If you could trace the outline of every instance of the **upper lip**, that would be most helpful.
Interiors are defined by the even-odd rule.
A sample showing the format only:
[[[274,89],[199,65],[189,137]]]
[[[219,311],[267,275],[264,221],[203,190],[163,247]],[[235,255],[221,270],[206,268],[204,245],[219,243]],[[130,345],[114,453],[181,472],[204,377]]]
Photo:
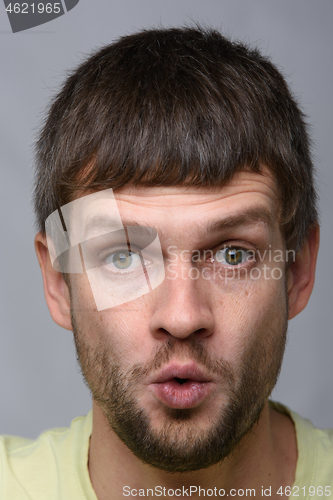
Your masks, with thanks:
[[[187,379],[192,381],[203,382],[209,382],[213,379],[194,362],[188,363],[183,365],[178,363],[172,362],[160,370],[152,379],[150,383],[164,383],[172,380],[176,378],[183,379]]]

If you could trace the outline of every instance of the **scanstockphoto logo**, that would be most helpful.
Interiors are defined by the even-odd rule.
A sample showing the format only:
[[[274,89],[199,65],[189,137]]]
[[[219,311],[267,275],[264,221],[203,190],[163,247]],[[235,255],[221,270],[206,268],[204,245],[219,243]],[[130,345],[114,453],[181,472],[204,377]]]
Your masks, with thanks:
[[[13,33],[23,31],[49,22],[63,15],[74,8],[79,2],[79,0],[62,0],[54,1],[46,0],[23,2],[24,1],[14,2],[3,0]]]

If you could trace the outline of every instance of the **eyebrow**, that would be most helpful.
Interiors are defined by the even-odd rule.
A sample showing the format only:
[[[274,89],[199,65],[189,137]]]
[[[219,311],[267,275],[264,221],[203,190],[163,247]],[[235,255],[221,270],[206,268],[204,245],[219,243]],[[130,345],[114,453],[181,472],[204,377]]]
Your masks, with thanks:
[[[229,228],[252,225],[258,222],[263,222],[268,228],[270,232],[274,232],[275,228],[271,212],[264,207],[257,206],[249,208],[242,212],[228,215],[222,219],[214,220],[203,223],[198,223],[193,227],[200,238],[204,238],[208,235],[221,232]],[[104,215],[98,215],[91,218],[86,225],[84,233],[85,239],[88,235],[90,230],[96,227],[111,231],[120,230],[119,223],[119,219],[115,219]],[[138,227],[138,234],[143,235],[151,236],[151,226],[145,222],[139,222],[128,219],[122,219],[123,227]],[[156,231],[163,238],[164,232],[162,228]]]
[[[248,209],[239,213],[229,215],[222,219],[208,222],[207,224],[201,227],[201,229],[205,234],[218,232],[227,228],[241,226],[245,226],[252,225],[258,222],[263,222],[267,226],[270,231],[274,231],[275,227],[273,220],[272,215],[270,211],[264,207],[257,206],[259,207],[252,207]]]
[[[132,236],[136,231],[138,236],[142,236],[151,237],[153,228],[145,224],[140,223],[132,220],[122,221],[122,226],[119,225],[119,218],[115,219],[104,215],[98,215],[91,218],[88,222],[85,227],[84,234],[84,239],[88,237],[91,230],[95,228],[104,229],[110,232],[120,231],[126,229],[127,226],[131,228],[131,232]]]

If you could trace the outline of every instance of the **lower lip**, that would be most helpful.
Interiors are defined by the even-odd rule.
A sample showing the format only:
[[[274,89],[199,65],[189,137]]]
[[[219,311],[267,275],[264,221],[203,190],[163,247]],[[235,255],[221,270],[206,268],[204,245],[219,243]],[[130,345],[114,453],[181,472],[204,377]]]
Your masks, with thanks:
[[[156,397],[159,400],[170,408],[179,409],[187,409],[196,407],[205,400],[211,390],[212,384],[208,382],[188,381],[183,384],[180,384],[174,380],[171,380],[166,382],[152,384],[151,386]]]

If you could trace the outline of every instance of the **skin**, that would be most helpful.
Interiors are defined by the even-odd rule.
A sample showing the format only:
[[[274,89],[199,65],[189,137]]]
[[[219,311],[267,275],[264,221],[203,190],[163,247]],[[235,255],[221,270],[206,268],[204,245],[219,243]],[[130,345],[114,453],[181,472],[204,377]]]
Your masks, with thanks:
[[[303,247],[289,267],[283,262],[274,262],[274,267],[281,270],[281,279],[266,279],[262,270],[272,268],[267,251],[285,251],[279,224],[279,193],[274,179],[265,169],[263,174],[240,172],[223,189],[215,190],[177,187],[167,188],[125,188],[115,194],[121,218],[135,220],[140,224],[156,228],[160,238],[166,266],[166,278],[161,285],[148,294],[125,304],[97,312],[87,277],[82,275],[71,275],[71,305],[69,290],[61,274],[53,269],[48,254],[45,236],[40,233],[36,236],[36,251],[43,274],[45,295],[53,319],[62,327],[72,330],[71,309],[75,319],[79,341],[93,352],[101,346],[118,361],[124,374],[136,366],[146,367],[161,346],[170,340],[175,346],[171,359],[182,366],[191,361],[190,342],[200,342],[212,360],[222,360],[231,366],[235,375],[234,386],[239,387],[250,346],[266,346],[262,369],[269,379],[274,366],[275,347],[283,342],[285,319],[294,317],[305,307],[312,291],[319,240],[319,228],[313,227]],[[103,402],[93,401],[93,427],[89,452],[89,470],[92,483],[99,500],[122,498],[122,486],[129,485],[133,488],[152,488],[157,485],[173,488],[196,485],[206,488],[255,488],[259,497],[262,486],[276,491],[278,487],[293,485],[297,459],[297,450],[294,426],[289,418],[268,408],[267,398],[275,382],[271,375],[271,383],[262,386],[263,409],[252,430],[243,436],[231,454],[222,462],[194,472],[172,473],[147,465],[134,455],[110,427]],[[261,270],[260,280],[244,277],[227,280],[215,277],[209,272],[209,279],[189,279],[189,272],[193,264],[181,258],[181,252],[191,255],[197,250],[217,250],[227,245],[239,247],[266,255],[256,266]],[[213,426],[228,405],[228,392],[224,377],[212,377],[212,390],[192,413],[188,425],[192,432],[203,435]],[[155,372],[151,371],[135,384],[136,403],[148,414],[152,431],[159,434],[168,422],[169,409],[156,396],[150,384]],[[228,225],[218,232],[202,235],[199,230],[208,222],[248,212],[249,208],[264,209],[270,216],[270,226],[263,219]],[[87,366],[85,376],[98,392],[100,374]],[[176,279],[170,279],[170,246],[177,255],[176,268],[178,272]],[[181,443],[187,438],[186,427],[181,426],[173,436]],[[247,262],[240,266],[250,271],[254,264]],[[223,264],[222,277],[230,272]],[[268,331],[270,340],[263,342]]]

